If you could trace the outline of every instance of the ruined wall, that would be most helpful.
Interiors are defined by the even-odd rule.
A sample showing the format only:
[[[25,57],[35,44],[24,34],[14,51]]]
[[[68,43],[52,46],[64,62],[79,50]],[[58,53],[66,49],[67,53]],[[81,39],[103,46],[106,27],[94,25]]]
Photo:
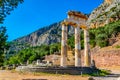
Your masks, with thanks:
[[[116,66],[120,66],[120,50],[113,50],[109,51],[105,51],[97,52],[97,53],[93,55],[93,59],[95,60],[96,64],[96,66],[101,67],[109,67]]]
[[[120,49],[112,50],[106,50],[108,49],[102,50],[98,48],[94,48],[94,51],[93,49],[91,53],[94,53],[92,55],[92,59],[94,59],[97,67],[107,67],[120,66]],[[72,55],[72,54],[69,50],[68,54],[69,52],[68,56],[67,63],[70,67],[70,65],[74,65],[75,59],[74,60],[74,55]],[[56,55],[56,57],[55,63],[53,64],[57,65],[60,65],[60,55]],[[81,56],[82,60],[81,59],[82,62],[82,66],[84,66],[84,52],[82,49],[81,53],[82,57]],[[46,57],[46,60],[51,61],[53,60],[53,57],[55,57],[54,55],[50,55]]]

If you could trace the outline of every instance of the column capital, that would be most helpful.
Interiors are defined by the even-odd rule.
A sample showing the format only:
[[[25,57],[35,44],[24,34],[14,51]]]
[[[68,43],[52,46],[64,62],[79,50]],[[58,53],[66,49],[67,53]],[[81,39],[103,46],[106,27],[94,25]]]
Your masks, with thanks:
[[[60,24],[66,26],[66,27],[70,25],[70,26],[77,27],[79,26],[77,23],[71,22],[64,20],[66,21],[64,21]]]
[[[89,30],[88,29],[87,25],[80,25],[80,29],[81,28],[85,30]]]
[[[70,25],[74,27],[78,27],[78,24],[76,23],[70,22]]]
[[[63,25],[67,27],[69,24],[67,21],[63,21],[62,23],[61,21],[61,25]]]

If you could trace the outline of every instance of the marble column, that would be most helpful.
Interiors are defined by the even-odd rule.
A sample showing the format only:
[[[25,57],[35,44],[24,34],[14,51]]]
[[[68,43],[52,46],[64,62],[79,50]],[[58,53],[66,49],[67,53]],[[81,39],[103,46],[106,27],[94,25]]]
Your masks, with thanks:
[[[90,52],[89,39],[89,34],[87,29],[84,29],[84,66],[89,67],[90,67],[91,63],[91,56]]]
[[[62,35],[61,48],[61,64],[59,64],[63,67],[67,67],[67,26],[63,24],[62,27]]]
[[[80,41],[80,27],[75,27],[75,67],[80,67],[81,65],[81,59],[80,48],[81,50]]]

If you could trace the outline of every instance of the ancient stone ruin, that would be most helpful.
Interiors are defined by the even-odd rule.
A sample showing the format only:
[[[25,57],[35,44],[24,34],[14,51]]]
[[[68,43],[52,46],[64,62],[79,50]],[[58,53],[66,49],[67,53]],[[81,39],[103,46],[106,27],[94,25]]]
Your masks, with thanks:
[[[69,11],[68,14],[68,18],[63,21],[62,24],[62,34],[61,49],[61,61],[60,66],[65,67],[67,67],[67,46],[68,48],[67,41],[67,35],[68,27],[70,26],[74,27],[75,31],[75,67],[81,67],[81,56],[80,49],[81,51],[80,38],[80,31],[83,30],[84,30],[84,47],[85,45],[84,54],[85,54],[84,59],[84,66],[86,67],[90,67],[91,63],[91,57],[89,43],[89,38],[88,29],[89,29],[87,24],[86,21],[88,18],[87,16],[79,12],[73,11]]]
[[[50,66],[46,63],[40,63],[39,59],[36,64],[38,65],[30,65],[24,66],[20,66],[17,68],[15,69],[21,71],[22,69],[22,71],[39,72],[55,73],[64,74],[88,74],[99,71],[98,69],[94,68],[92,68],[93,67],[95,66],[92,66],[91,68],[91,59],[90,49],[89,42],[89,36],[88,32],[89,28],[87,22],[85,21],[89,18],[87,16],[82,14],[82,13],[74,11],[69,11],[68,14],[68,18],[66,19],[61,23],[62,27],[62,33],[61,50],[61,59],[60,66],[56,66],[52,65]],[[68,27],[70,26],[74,27],[75,31],[75,63],[74,65],[76,66],[67,66],[67,54],[68,50],[67,39],[68,38],[67,35]],[[84,30],[84,47],[85,45],[84,54],[84,66],[80,65],[82,64],[81,58],[81,55],[80,50],[81,52],[80,37],[80,31],[83,30]]]

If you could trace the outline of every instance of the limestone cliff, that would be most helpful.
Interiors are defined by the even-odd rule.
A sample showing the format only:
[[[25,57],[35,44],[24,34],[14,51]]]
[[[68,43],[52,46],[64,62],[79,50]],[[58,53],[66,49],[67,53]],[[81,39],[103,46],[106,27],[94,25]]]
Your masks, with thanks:
[[[90,27],[95,27],[104,26],[104,25],[109,23],[120,19],[120,0],[105,0],[99,7],[94,10],[93,11],[89,17],[88,22],[90,25]]]
[[[48,45],[52,43],[60,42],[61,40],[61,22],[57,22],[59,23],[55,23],[51,25],[41,28],[38,30],[28,35],[17,39],[12,42],[23,43],[21,44],[27,43],[31,45],[32,46],[39,46],[43,44],[46,45]],[[74,29],[71,27],[70,26],[68,33],[69,35],[74,33]]]

